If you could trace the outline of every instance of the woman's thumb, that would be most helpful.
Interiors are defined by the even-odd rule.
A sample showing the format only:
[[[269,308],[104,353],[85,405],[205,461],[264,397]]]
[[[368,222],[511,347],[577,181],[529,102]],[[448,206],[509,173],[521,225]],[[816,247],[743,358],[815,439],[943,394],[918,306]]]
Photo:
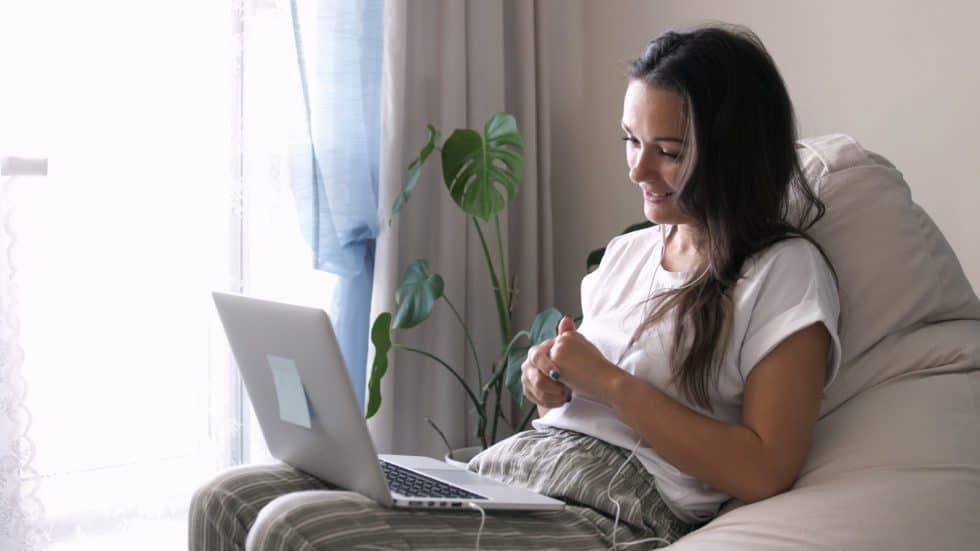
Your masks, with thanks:
[[[568,316],[564,316],[560,321],[558,327],[558,332],[559,334],[575,330],[575,326],[573,320]]]

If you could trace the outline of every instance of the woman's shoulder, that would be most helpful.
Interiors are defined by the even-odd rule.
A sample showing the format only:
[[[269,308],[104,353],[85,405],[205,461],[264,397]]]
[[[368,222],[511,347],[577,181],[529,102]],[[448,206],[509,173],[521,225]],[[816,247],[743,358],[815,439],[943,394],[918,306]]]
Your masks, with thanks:
[[[817,245],[804,237],[792,237],[778,241],[746,259],[742,269],[742,283],[764,280],[774,280],[776,284],[804,284],[809,281],[831,282],[833,278],[831,266]]]
[[[824,262],[822,254],[816,245],[807,238],[794,236],[776,242],[756,253],[747,259],[743,271],[762,268],[774,264],[793,264],[801,262],[808,264],[815,260]]]

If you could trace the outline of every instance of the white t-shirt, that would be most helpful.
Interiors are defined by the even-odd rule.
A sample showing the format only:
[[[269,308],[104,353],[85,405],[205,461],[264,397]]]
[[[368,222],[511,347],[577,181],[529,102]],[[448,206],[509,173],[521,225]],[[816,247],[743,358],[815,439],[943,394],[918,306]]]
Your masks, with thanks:
[[[744,384],[755,365],[780,342],[797,331],[820,321],[827,327],[832,339],[824,390],[830,385],[838,372],[841,353],[838,334],[839,300],[833,275],[818,249],[800,237],[781,241],[744,262],[743,275],[733,290],[734,316],[730,342],[720,367],[717,386],[708,390],[713,413],[689,403],[669,381],[669,354],[673,336],[669,319],[645,333],[623,359],[619,358],[645,314],[646,300],[657,289],[679,287],[693,274],[668,271],[661,266],[664,233],[662,225],[613,238],[607,247],[600,267],[584,278],[581,284],[583,321],[578,330],[596,346],[607,359],[633,375],[642,378],[695,411],[727,423],[740,424]],[[655,478],[658,491],[675,515],[684,521],[696,524],[710,519],[729,496],[674,467],[645,444],[636,449],[637,456]],[[627,449],[632,449],[640,435],[620,420],[610,406],[574,395],[571,401],[534,422],[534,427],[551,426],[587,434]]]

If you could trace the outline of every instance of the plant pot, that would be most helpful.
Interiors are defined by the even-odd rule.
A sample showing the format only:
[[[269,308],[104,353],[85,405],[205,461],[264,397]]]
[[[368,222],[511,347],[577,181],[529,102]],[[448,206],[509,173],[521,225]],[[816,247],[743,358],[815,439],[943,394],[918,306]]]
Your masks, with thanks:
[[[466,469],[468,462],[483,450],[481,446],[472,446],[462,448],[455,449],[448,453],[444,456],[445,462],[451,465],[462,469]]]

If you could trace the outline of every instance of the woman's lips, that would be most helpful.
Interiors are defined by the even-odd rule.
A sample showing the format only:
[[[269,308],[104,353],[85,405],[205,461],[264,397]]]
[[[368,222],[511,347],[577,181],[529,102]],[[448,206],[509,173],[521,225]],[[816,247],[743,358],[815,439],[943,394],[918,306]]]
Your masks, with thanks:
[[[662,194],[657,194],[645,191],[644,190],[643,194],[646,201],[652,203],[657,204],[662,203],[668,201],[673,194],[673,192]]]

